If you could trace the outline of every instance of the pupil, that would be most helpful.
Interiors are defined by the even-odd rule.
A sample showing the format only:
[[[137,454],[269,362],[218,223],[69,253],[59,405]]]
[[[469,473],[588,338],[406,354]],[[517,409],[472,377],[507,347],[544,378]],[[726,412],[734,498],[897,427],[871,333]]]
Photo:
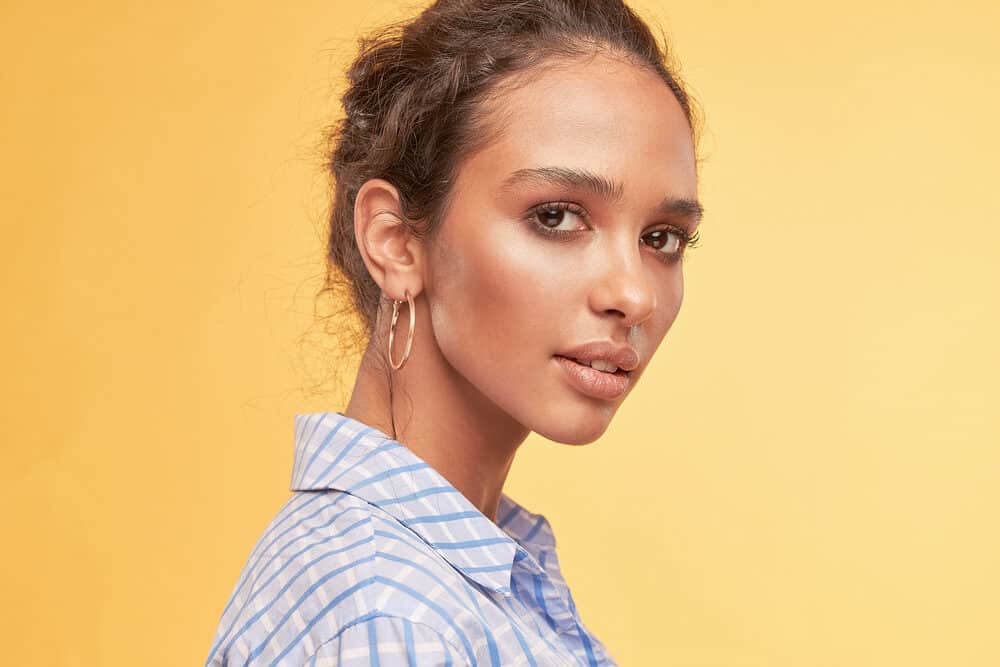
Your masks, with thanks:
[[[562,217],[563,211],[556,209],[546,209],[541,212],[545,219],[545,222],[554,222],[555,224],[551,226],[557,226],[561,222],[560,218]]]

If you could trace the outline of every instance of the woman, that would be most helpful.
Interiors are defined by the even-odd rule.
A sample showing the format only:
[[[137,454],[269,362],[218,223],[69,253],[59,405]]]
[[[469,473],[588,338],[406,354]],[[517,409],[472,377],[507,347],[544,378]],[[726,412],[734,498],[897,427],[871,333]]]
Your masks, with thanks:
[[[332,281],[346,280],[369,337],[347,410],[296,416],[292,494],[251,553],[222,616],[207,665],[614,665],[602,643],[585,627],[559,570],[552,530],[543,516],[531,513],[501,492],[518,447],[531,430],[559,443],[585,444],[602,435],[678,314],[683,294],[682,257],[700,219],[691,105],[646,25],[618,0],[439,0],[414,20],[363,41],[342,100],[347,116],[333,130],[331,168],[336,185],[328,250]]]

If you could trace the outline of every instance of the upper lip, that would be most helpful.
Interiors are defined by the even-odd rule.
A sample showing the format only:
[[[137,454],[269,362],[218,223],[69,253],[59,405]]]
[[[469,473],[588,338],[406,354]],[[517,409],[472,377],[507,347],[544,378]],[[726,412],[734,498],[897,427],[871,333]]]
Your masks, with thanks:
[[[634,370],[639,364],[639,357],[637,353],[632,347],[625,345],[617,345],[609,341],[597,341],[582,345],[558,354],[585,363],[600,360],[613,365],[627,372]]]

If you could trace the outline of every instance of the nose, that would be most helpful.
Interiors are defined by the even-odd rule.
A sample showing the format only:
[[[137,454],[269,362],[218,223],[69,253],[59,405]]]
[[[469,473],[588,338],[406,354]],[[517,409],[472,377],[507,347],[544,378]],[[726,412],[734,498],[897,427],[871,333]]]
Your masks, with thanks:
[[[638,243],[629,243],[625,250],[619,249],[606,253],[602,259],[602,264],[606,267],[590,294],[590,305],[594,311],[601,314],[608,313],[617,314],[624,326],[631,327],[642,323],[652,315],[657,305],[656,292],[643,261]]]

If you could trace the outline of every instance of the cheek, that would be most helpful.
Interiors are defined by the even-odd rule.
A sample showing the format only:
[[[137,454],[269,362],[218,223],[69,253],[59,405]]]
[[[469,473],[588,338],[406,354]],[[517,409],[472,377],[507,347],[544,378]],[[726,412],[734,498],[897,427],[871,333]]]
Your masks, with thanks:
[[[478,232],[443,238],[432,258],[434,269],[431,287],[430,311],[434,333],[442,353],[451,364],[470,380],[488,382],[486,370],[491,370],[489,377],[521,377],[539,367],[539,360],[560,343],[559,323],[566,320],[573,301],[568,291],[577,280],[566,257],[548,247],[544,239],[532,239],[529,233],[517,228],[518,222],[502,220],[478,222]]]

